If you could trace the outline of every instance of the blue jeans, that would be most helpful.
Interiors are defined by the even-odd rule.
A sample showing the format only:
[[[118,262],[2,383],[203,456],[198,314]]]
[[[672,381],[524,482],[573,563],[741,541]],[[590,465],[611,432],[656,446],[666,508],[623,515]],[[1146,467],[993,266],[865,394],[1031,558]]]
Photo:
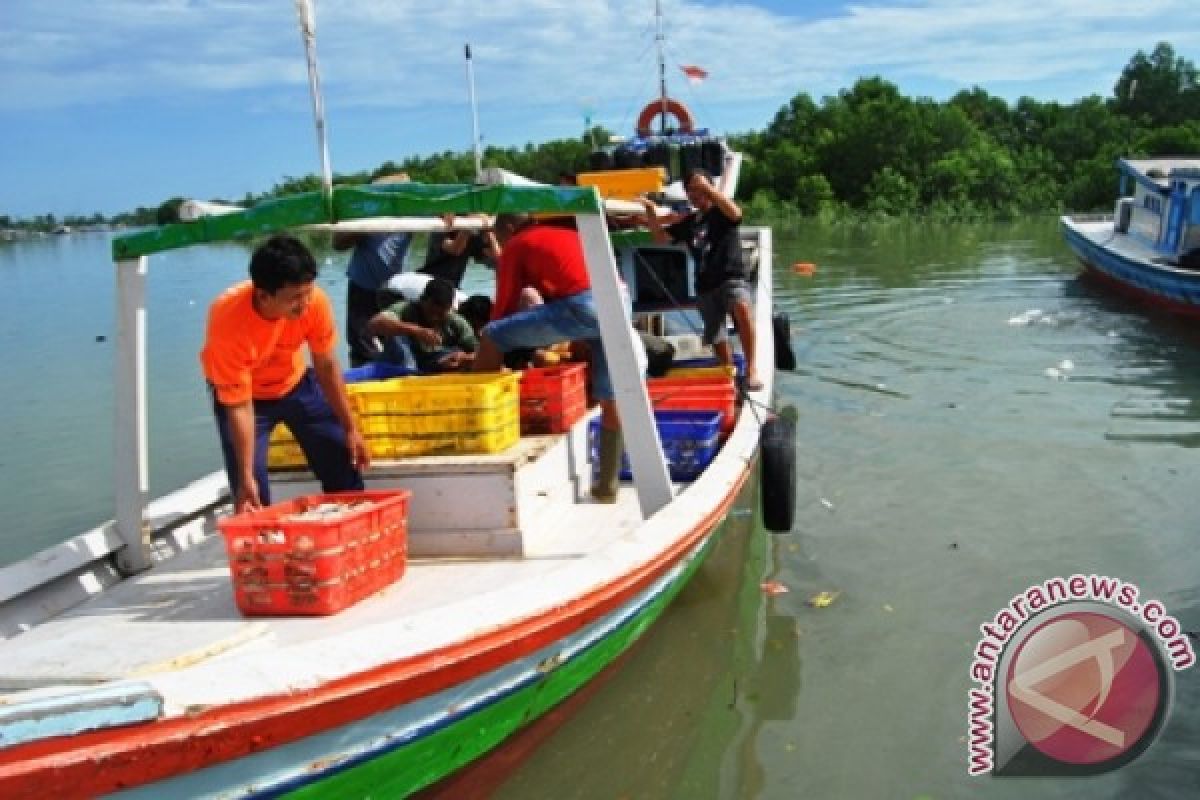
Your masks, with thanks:
[[[462,351],[456,348],[439,347],[432,351],[423,351],[415,347],[410,337],[402,335],[382,337],[382,350],[379,360],[386,363],[408,368],[420,373],[430,374],[440,373],[446,371],[439,362],[448,356]]]
[[[267,452],[270,433],[280,421],[291,431],[325,492],[360,490],[364,488],[362,476],[353,463],[343,428],[325,398],[312,370],[308,369],[298,384],[284,397],[274,400],[254,400],[255,424],[254,459],[254,475],[259,488],[259,497],[263,505],[271,504],[267,468]],[[219,402],[209,385],[231,494],[236,498],[238,489],[238,469],[226,407]]]
[[[597,400],[610,400],[614,394],[604,349],[601,340],[597,313],[591,289],[574,295],[535,306],[490,323],[481,331],[504,353],[523,348],[539,348],[565,341],[584,341],[589,344],[592,355],[592,368],[593,393]]]

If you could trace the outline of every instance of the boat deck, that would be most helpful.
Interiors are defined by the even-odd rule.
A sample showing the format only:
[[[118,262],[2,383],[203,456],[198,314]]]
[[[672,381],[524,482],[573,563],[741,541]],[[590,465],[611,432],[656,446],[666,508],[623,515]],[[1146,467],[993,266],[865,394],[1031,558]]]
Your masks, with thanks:
[[[426,557],[410,559],[406,575],[396,584],[349,609],[329,617],[243,617],[234,605],[223,541],[216,535],[160,567],[131,579],[10,642],[0,669],[0,689],[10,690],[67,684],[85,684],[142,677],[224,655],[312,642],[352,629],[436,612],[460,598],[496,595],[498,608],[503,595],[553,580],[553,573],[624,536],[641,521],[632,489],[624,489],[616,509],[583,503],[568,510],[563,507],[535,522],[537,545],[519,559]]]
[[[619,542],[643,522],[633,487],[623,486],[616,505],[599,505],[577,496],[574,502],[561,502],[563,493],[577,494],[564,477],[562,486],[534,489],[520,525],[521,552],[467,554],[457,533],[449,533],[456,555],[411,556],[405,576],[391,587],[336,615],[325,617],[243,617],[235,606],[222,537],[214,531],[197,546],[90,599],[78,607],[11,640],[0,664],[0,691],[139,678],[230,655],[300,645],[403,618],[441,615],[460,600],[493,597],[492,612],[471,617],[476,627],[498,624],[511,613],[512,597],[557,584],[556,574]],[[538,460],[554,460],[560,437],[536,437],[503,457],[417,459],[411,464],[387,463],[374,467],[367,481],[375,488],[415,471],[435,476],[447,487],[455,472],[468,482],[483,468],[536,473]],[[315,490],[304,473],[280,482],[295,495]],[[426,549],[447,533],[413,526],[410,540],[426,539]],[[459,492],[456,500],[479,513],[480,498]]]
[[[1095,246],[1109,249],[1131,259],[1150,262],[1161,258],[1163,254],[1140,238],[1126,233],[1114,232],[1112,215],[1074,215],[1067,218],[1073,229]]]

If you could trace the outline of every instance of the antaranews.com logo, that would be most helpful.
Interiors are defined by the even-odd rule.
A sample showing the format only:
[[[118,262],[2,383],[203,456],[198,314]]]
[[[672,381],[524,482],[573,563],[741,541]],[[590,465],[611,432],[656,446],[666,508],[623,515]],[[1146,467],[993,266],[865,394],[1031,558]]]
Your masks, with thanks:
[[[1025,589],[983,626],[971,665],[972,686],[968,699],[968,771],[971,775],[1040,776],[1092,775],[1114,770],[1134,760],[1152,744],[1164,726],[1172,701],[1173,673],[1191,667],[1196,660],[1192,645],[1178,622],[1157,599],[1141,603],[1137,586],[1112,577],[1076,574],[1066,578],[1056,577]]]

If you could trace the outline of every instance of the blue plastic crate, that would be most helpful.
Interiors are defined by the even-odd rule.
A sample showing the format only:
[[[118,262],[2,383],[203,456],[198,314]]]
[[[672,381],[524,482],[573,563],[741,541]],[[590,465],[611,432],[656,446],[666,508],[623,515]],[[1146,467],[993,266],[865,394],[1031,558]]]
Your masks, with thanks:
[[[343,374],[344,381],[349,384],[388,379],[398,377],[404,377],[418,374],[416,369],[383,362],[371,362],[365,365],[345,370]]]
[[[693,481],[712,461],[719,447],[720,411],[682,411],[664,410],[654,412],[657,427],[671,479],[675,481]],[[593,476],[598,468],[598,442],[600,422],[598,417],[591,420],[589,426],[589,443],[593,465]],[[621,480],[630,480],[632,475],[627,453],[622,454]]]
[[[672,362],[672,368],[712,367],[718,366],[718,360],[714,357],[703,357],[705,358],[677,359]],[[734,351],[732,355],[736,372],[736,376],[740,379],[744,377],[745,373],[745,357],[743,353]]]

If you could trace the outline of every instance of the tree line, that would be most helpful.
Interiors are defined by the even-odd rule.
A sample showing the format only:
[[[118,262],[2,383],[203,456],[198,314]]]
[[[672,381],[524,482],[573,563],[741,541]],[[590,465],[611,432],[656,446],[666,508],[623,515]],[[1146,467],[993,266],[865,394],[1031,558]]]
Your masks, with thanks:
[[[799,94],[780,110],[764,131],[735,137],[734,144],[748,156],[739,189],[753,210],[781,206],[809,216],[849,209],[890,214],[925,213],[1010,215],[1068,209],[1081,211],[1111,208],[1116,194],[1114,163],[1118,157],[1200,154],[1200,87],[1195,66],[1164,41],[1149,54],[1139,51],[1121,72],[1110,98],[1091,96],[1069,105],[1023,97],[1013,106],[979,88],[961,91],[945,103],[904,97],[893,84],[877,77],[860,80],[850,89],[816,103],[808,94]]]
[[[746,155],[738,190],[752,219],[780,213],[830,217],[850,212],[896,215],[932,213],[951,216],[1010,215],[1051,211],[1108,209],[1115,199],[1114,161],[1119,157],[1200,154],[1200,87],[1195,66],[1163,41],[1149,54],[1139,50],[1120,73],[1110,97],[1090,96],[1069,105],[1023,97],[1012,105],[978,87],[962,91],[945,102],[903,96],[895,85],[879,77],[862,78],[850,88],[817,101],[801,92],[781,108],[764,131],[731,135],[730,144]],[[561,173],[586,171],[593,147],[608,144],[612,134],[599,126],[577,139],[563,139],[517,148],[486,148],[482,163],[510,170],[534,180],[553,183]],[[366,183],[380,175],[405,171],[413,180],[432,183],[466,183],[474,179],[473,153],[447,151],[383,164],[374,170],[334,175],[335,184]],[[129,226],[173,222],[182,198],[174,197],[155,208],[141,208],[107,219],[97,214],[87,218],[40,216],[29,222],[0,217],[0,227],[35,227],[48,230],[59,224],[125,223]],[[319,176],[287,177],[263,193],[219,201],[250,207],[262,201],[321,188]]]

